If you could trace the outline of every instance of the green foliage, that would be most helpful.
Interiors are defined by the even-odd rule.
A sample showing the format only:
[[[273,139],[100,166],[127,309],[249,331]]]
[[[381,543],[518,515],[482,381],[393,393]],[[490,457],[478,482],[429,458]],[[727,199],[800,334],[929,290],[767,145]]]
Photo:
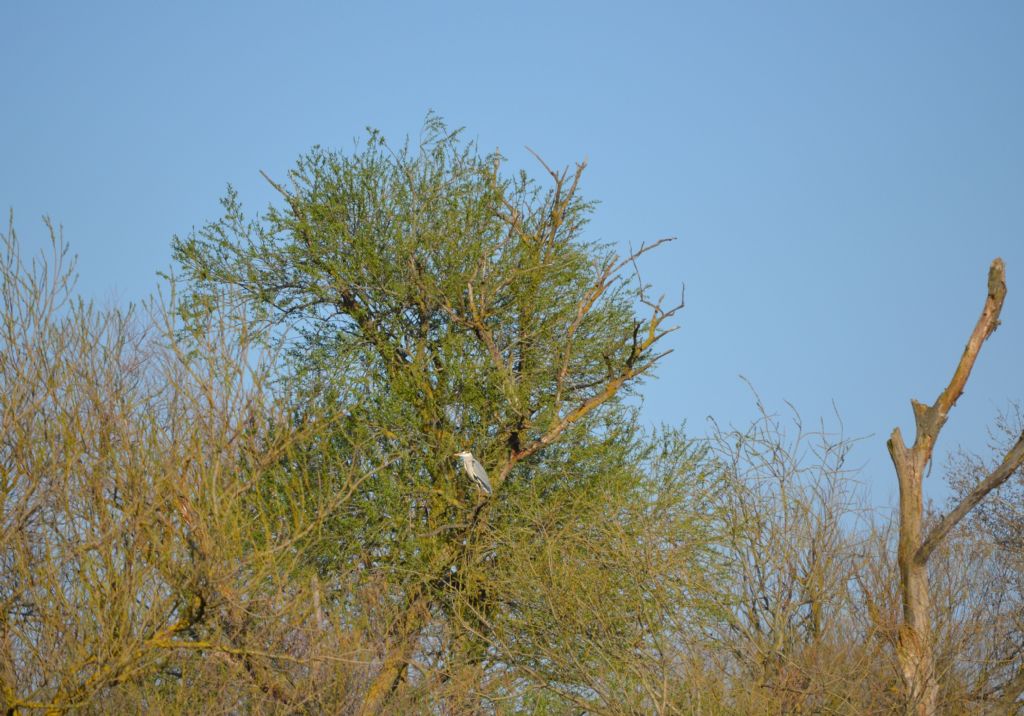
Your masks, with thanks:
[[[707,476],[683,438],[673,434],[658,448],[641,431],[624,399],[655,366],[663,322],[677,311],[649,301],[634,267],[645,248],[624,259],[583,235],[593,206],[576,192],[583,169],[549,173],[553,184],[547,190],[525,174],[505,177],[500,155],[483,155],[431,115],[418,142],[393,149],[375,131],[353,155],[316,148],[300,159],[283,184],[272,182],[283,200],[252,221],[244,217],[237,195],[229,188],[223,218],[174,243],[174,255],[188,288],[181,313],[193,323],[227,290],[256,314],[263,336],[285,336],[289,346],[287,368],[278,376],[299,421],[332,411],[344,426],[325,444],[310,444],[311,460],[352,462],[360,459],[352,446],[375,445],[374,456],[399,455],[371,475],[332,518],[317,565],[327,585],[354,570],[386,585],[388,604],[400,604],[387,628],[397,667],[380,669],[390,698],[412,660],[453,680],[459,668],[503,670],[518,661],[499,648],[509,629],[549,631],[560,613],[524,603],[517,595],[541,586],[588,591],[625,625],[654,589],[671,591],[672,609],[695,609],[685,589],[670,589],[656,577],[618,573],[607,560],[651,559],[673,561],[672,579],[700,580],[707,552],[699,547],[713,520],[704,500]],[[478,496],[458,470],[452,453],[471,448],[490,472],[496,491],[490,503]],[[553,547],[564,552],[559,571],[533,569]],[[571,635],[550,634],[550,644],[572,642]],[[277,489],[283,497],[291,490],[286,474]],[[686,457],[664,468],[672,451]],[[561,541],[544,544],[553,529]],[[640,642],[658,635],[637,632]]]

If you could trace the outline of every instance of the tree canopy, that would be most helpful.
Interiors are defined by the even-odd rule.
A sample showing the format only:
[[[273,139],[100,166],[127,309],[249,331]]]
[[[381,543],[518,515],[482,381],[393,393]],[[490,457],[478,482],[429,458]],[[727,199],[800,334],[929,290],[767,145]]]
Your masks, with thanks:
[[[594,205],[579,194],[584,165],[560,173],[543,166],[546,186],[523,173],[505,177],[502,156],[482,154],[433,116],[417,142],[394,149],[375,132],[352,155],[315,148],[280,183],[269,178],[282,200],[248,221],[234,192],[227,194],[224,217],[173,245],[187,289],[186,317],[196,318],[224,291],[254,309],[267,335],[288,335],[289,359],[281,380],[293,390],[298,420],[310,406],[347,397],[335,406],[362,437],[395,459],[360,486],[343,518],[333,522],[334,546],[320,557],[321,579],[357,568],[386,581],[399,608],[366,703],[371,711],[391,699],[415,662],[423,665],[418,679],[456,678],[461,668],[503,675],[502,693],[551,669],[551,654],[570,648],[563,630],[551,631],[562,609],[607,617],[652,589],[672,593],[661,609],[699,609],[684,598],[686,579],[702,579],[706,540],[696,538],[713,528],[702,505],[712,492],[698,451],[677,431],[645,435],[627,398],[667,352],[657,350],[680,306],[651,300],[636,263],[657,241],[624,256],[584,235]],[[578,700],[625,698],[625,666],[607,695],[579,670],[543,682]],[[490,472],[496,489],[492,500],[481,500],[458,469],[453,453],[471,448]],[[653,549],[650,559],[672,562],[671,586],[635,579],[635,569],[609,570]],[[566,569],[527,568],[564,539]],[[561,593],[543,609],[526,595],[545,593],[554,584]],[[659,635],[631,627],[639,644]],[[628,662],[616,640],[613,661]],[[528,639],[541,652],[520,653]]]

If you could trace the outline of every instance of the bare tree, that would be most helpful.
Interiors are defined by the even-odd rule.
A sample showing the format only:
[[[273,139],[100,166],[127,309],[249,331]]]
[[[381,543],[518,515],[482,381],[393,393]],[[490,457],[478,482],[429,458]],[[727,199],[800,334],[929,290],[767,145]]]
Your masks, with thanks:
[[[174,336],[173,312],[155,302],[150,312],[96,308],[74,297],[73,266],[58,232],[51,227],[52,253],[23,260],[13,229],[0,236],[0,713],[212,713],[345,712],[364,671],[372,638],[336,608],[338,590],[365,614],[375,595],[349,591],[343,574],[324,586],[317,579],[312,556],[322,551],[322,526],[343,508],[357,483],[387,462],[357,443],[343,457],[331,455],[325,429],[337,445],[339,429],[328,414],[298,421],[269,389],[271,355],[255,349],[249,337],[227,328],[239,322],[215,320],[192,336]]]
[[[990,492],[1003,484],[1024,460],[1024,433],[1013,445],[996,468],[968,491],[954,508],[924,532],[922,482],[931,459],[935,442],[953,407],[961,394],[983,344],[997,327],[1006,292],[1004,263],[997,258],[990,267],[987,294],[982,312],[972,332],[951,380],[931,406],[912,400],[916,431],[913,445],[907,447],[898,428],[893,430],[887,445],[897,473],[900,490],[898,557],[903,607],[903,615],[898,636],[897,654],[908,711],[924,716],[931,716],[937,710],[939,686],[934,657],[931,598],[929,589],[928,560],[952,529]]]
[[[859,594],[877,562],[871,553],[878,540],[865,523],[867,512],[846,460],[853,442],[838,431],[806,428],[794,409],[790,422],[768,410],[758,399],[759,418],[745,429],[720,429],[716,424],[711,440],[713,454],[730,481],[724,496],[729,523],[722,547],[730,565],[723,623],[708,653],[708,662],[716,665],[725,688],[723,700],[732,711],[766,713],[871,713],[884,706],[884,693],[876,689],[878,653],[885,646],[876,639],[877,625],[865,614]]]

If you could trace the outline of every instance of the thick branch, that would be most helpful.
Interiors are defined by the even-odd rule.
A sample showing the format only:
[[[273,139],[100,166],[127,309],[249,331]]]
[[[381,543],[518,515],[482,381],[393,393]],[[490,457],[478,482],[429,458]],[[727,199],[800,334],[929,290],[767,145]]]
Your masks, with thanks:
[[[650,357],[638,364],[637,358],[646,354],[669,330],[658,331],[659,325],[683,307],[681,305],[665,310],[656,305],[648,326],[647,335],[642,338],[635,333],[629,358],[618,374],[608,380],[603,390],[585,401],[560,418],[556,417],[545,433],[520,450],[511,454],[499,472],[497,482],[499,486],[517,464],[553,442],[570,426],[613,397],[626,382],[645,373],[659,360],[672,351],[667,351]]]
[[[997,257],[990,267],[988,279],[988,291],[982,311],[964,349],[950,382],[930,407],[912,400],[917,432],[912,452],[922,469],[930,460],[935,442],[951,410],[961,395],[984,342],[999,326],[999,317],[1006,294],[1004,262]]]
[[[963,392],[964,387],[984,342],[999,325],[999,316],[1006,296],[1005,269],[1003,261],[998,258],[993,261],[989,271],[987,296],[980,316],[969,338],[950,382],[930,407],[912,399],[912,405],[915,418],[916,434],[913,446],[909,450],[890,441],[890,451],[896,463],[898,453],[905,459],[911,460],[920,471],[930,460],[936,439],[948,416],[949,412]]]
[[[1024,433],[1022,433],[1015,444],[1006,455],[1000,465],[963,498],[957,506],[937,523],[933,527],[915,555],[915,560],[920,564],[925,564],[933,551],[949,532],[954,527],[990,492],[1005,483],[1024,462]]]
[[[982,312],[968,341],[951,381],[932,407],[945,416],[963,392],[964,387],[983,343],[999,325],[999,316],[1006,296],[1005,269],[1003,260],[997,257],[991,264],[988,279],[988,292]]]

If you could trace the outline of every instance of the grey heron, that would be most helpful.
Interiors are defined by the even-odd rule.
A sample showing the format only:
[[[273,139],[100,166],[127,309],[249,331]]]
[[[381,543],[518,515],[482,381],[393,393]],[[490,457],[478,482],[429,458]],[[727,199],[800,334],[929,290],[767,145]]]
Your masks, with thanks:
[[[461,458],[464,469],[469,476],[480,490],[489,496],[492,494],[492,487],[486,472],[482,464],[468,451],[455,453],[455,456]]]

